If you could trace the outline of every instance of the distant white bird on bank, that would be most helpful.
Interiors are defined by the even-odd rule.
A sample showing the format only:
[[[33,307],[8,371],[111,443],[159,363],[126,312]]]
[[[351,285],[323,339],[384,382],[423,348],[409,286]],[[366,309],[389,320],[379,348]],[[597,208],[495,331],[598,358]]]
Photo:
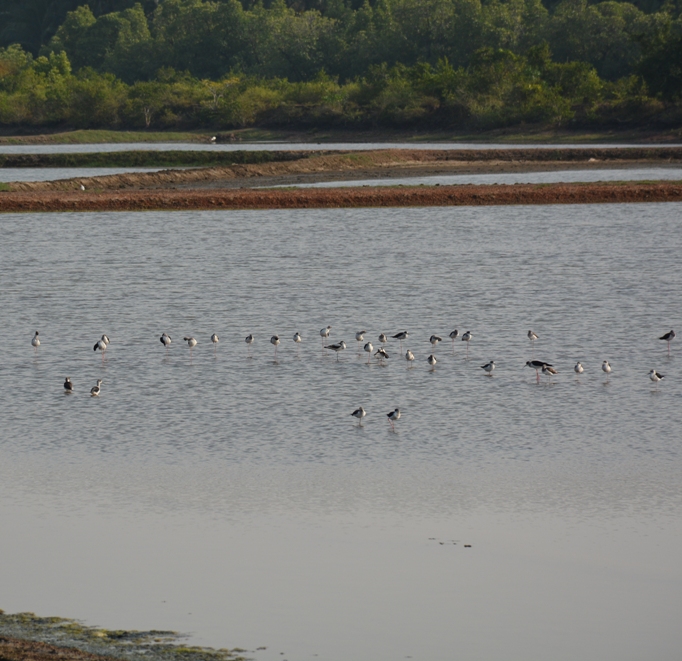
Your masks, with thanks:
[[[36,330],[34,336],[31,341],[31,344],[34,348],[34,353],[37,353],[38,347],[40,346],[39,331]]]
[[[658,373],[655,369],[652,369],[649,373],[649,377],[651,381],[658,385],[658,382],[665,378],[662,374]]]
[[[366,412],[362,406],[361,406],[354,410],[351,414],[351,415],[359,420],[359,426],[362,426],[362,419],[366,416]]]
[[[217,141],[217,137],[216,136],[212,136],[209,141],[212,143],[215,143]]]
[[[368,355],[367,363],[369,364],[371,359],[371,355],[374,347],[373,346],[370,341],[364,345],[363,349]]]
[[[491,360],[491,361],[481,367],[487,374],[488,376],[492,376],[492,372],[493,372],[496,366],[494,360]]]
[[[99,379],[98,378],[96,386],[92,387],[90,392],[92,397],[97,397],[100,395],[101,389],[100,387],[103,381]]]
[[[331,350],[335,352],[337,356],[337,362],[339,359],[339,353],[342,351],[346,349],[346,345],[344,341],[334,344],[325,346],[324,348],[327,349]]]
[[[80,186],[80,190],[83,191],[87,190],[86,189],[84,185],[82,183]]]
[[[400,410],[401,409],[397,408],[387,414],[387,417],[392,429],[395,430],[394,422],[401,418],[401,414]]]

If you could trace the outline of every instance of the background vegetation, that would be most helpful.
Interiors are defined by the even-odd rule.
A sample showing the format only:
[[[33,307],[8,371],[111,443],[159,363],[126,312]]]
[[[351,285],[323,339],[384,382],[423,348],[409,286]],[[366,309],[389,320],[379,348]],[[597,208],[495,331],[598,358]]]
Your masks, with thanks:
[[[267,2],[240,0],[92,0],[0,0],[0,125],[11,127],[145,128],[155,130],[200,128],[231,129],[251,126],[288,127],[425,127],[472,130],[533,124],[567,127],[679,127],[682,123],[682,0],[637,0],[633,3],[610,1],[591,4],[584,0],[274,0]]]

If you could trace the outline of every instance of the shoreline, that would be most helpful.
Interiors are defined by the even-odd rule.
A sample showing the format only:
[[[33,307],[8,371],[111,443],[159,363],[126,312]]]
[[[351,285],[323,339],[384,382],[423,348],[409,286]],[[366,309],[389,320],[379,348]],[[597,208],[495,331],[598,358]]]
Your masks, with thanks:
[[[22,212],[111,211],[279,209],[392,207],[523,205],[661,202],[682,202],[682,182],[614,182],[608,183],[482,185],[391,187],[220,190],[214,189],[175,189],[90,192],[60,191],[0,192],[0,213]]]

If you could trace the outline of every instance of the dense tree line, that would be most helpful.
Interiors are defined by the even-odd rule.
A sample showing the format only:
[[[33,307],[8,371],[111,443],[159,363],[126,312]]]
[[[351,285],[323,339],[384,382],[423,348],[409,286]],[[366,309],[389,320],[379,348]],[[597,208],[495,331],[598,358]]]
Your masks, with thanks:
[[[225,128],[258,124],[436,126],[479,128],[527,122],[582,125],[637,124],[654,121],[672,126],[679,121],[682,92],[682,20],[676,0],[638,0],[637,4],[610,1],[590,4],[585,0],[358,0],[216,0],[92,0],[0,0],[0,124],[178,127],[205,125]]]

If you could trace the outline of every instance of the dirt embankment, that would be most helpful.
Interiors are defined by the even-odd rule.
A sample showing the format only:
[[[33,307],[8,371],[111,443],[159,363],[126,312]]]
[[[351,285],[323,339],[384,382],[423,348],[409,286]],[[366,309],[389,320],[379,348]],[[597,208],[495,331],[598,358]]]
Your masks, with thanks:
[[[302,159],[297,151],[298,159],[264,163],[241,164],[228,166],[89,177],[47,182],[15,182],[10,185],[11,191],[72,191],[84,186],[89,190],[120,190],[174,188],[230,188],[285,184],[335,179],[359,179],[380,176],[406,176],[429,174],[545,170],[550,169],[622,167],[682,164],[682,148],[577,149],[573,148],[555,149],[421,150],[387,150],[328,154],[313,153]]]
[[[471,206],[492,205],[615,203],[632,202],[682,202],[682,183],[624,184],[605,184],[499,185],[419,187],[335,188],[260,190],[185,190],[78,192],[47,192],[0,193],[0,212],[189,210],[222,209],[288,209],[361,207]]]
[[[0,661],[117,661],[112,657],[107,657],[89,653],[73,648],[61,647],[45,643],[0,636]]]

